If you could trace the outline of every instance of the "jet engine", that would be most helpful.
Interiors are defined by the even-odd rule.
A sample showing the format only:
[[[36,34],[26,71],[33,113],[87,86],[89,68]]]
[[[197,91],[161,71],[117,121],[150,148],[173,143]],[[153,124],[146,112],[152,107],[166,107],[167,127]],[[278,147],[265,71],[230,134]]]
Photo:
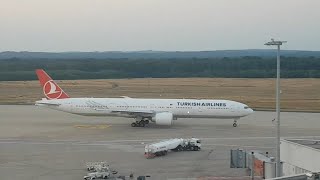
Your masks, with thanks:
[[[173,118],[173,114],[169,112],[163,112],[159,113],[155,113],[157,114],[153,117],[153,119],[157,125],[165,125],[169,126],[172,125]]]

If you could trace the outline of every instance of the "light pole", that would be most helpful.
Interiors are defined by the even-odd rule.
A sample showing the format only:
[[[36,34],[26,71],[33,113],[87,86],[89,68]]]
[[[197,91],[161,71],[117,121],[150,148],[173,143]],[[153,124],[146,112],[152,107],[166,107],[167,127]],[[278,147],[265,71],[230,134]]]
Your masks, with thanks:
[[[281,176],[281,172],[280,155],[280,46],[284,43],[286,43],[286,41],[274,41],[274,39],[271,39],[271,41],[266,43],[265,44],[265,45],[270,46],[277,46],[277,70],[276,89],[276,104],[277,122],[277,126],[276,131],[277,129],[276,138],[276,176],[279,177]]]

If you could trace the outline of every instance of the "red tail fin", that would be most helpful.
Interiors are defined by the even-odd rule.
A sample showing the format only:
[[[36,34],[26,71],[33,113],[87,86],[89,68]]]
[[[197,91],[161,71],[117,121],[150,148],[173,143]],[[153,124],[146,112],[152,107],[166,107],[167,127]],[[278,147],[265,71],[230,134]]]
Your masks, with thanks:
[[[69,98],[69,96],[58,86],[46,72],[42,69],[38,69],[37,68],[36,73],[40,82],[41,86],[43,90],[43,92],[47,99],[62,99]]]

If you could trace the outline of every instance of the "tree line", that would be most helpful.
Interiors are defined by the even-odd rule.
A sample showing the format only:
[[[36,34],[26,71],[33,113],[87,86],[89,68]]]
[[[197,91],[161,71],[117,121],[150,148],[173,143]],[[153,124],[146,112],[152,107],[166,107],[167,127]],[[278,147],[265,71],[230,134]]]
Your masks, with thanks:
[[[122,78],[160,78],[183,77],[210,77],[233,78],[274,78],[276,75],[276,58],[248,57],[240,57],[238,58],[206,58],[200,59],[196,58],[180,59],[21,59],[15,58],[0,60],[0,81],[18,81],[33,80],[37,79],[34,70],[40,68],[44,69],[55,79],[99,79]],[[296,58],[298,57],[281,57],[281,77],[286,78],[320,78],[320,58],[310,57]]]

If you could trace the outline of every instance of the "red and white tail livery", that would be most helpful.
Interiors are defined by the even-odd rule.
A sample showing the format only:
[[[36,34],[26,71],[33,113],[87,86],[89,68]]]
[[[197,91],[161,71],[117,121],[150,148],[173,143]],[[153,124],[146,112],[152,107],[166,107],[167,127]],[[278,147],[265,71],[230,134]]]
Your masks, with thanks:
[[[52,79],[43,69],[37,69],[36,72],[37,75],[42,88],[43,92],[47,99],[62,99],[69,98],[69,97]]]

